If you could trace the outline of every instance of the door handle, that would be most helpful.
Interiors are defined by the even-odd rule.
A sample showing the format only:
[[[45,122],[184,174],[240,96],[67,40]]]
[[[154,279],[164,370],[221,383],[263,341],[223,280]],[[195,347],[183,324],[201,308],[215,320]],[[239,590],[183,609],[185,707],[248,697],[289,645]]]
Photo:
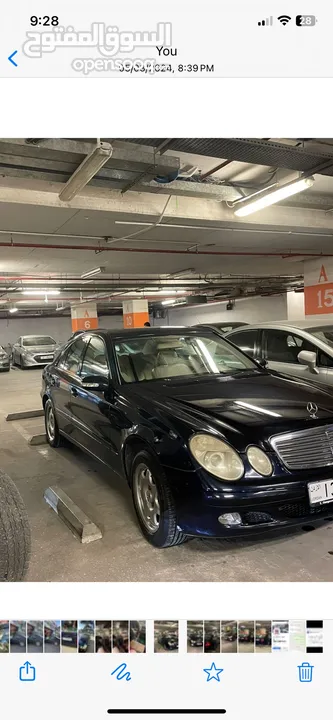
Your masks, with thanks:
[[[79,396],[78,395],[78,392],[76,387],[71,387],[71,394],[75,397]]]

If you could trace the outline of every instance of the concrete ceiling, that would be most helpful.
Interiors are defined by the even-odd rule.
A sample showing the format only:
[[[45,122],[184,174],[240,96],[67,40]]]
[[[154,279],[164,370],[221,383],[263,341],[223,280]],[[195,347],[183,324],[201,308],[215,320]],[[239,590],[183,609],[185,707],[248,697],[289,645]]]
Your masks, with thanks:
[[[47,140],[33,141],[0,139],[0,314],[6,313],[14,303],[23,312],[45,310],[44,297],[23,298],[22,289],[58,287],[61,291],[61,296],[48,300],[47,311],[61,303],[68,309],[71,303],[97,296],[100,308],[114,310],[120,308],[122,296],[147,296],[152,303],[167,297],[167,289],[184,288],[184,293],[205,292],[211,299],[302,287],[303,256],[331,253],[333,232],[333,177],[317,171],[313,187],[282,204],[276,205],[242,219],[234,216],[233,201],[276,182],[286,182],[299,176],[298,172],[285,167],[263,165],[264,140],[260,146],[260,163],[228,159],[178,151],[167,147],[159,153],[152,146],[120,140],[112,141],[113,156],[86,187],[69,202],[62,202],[58,196],[66,182],[94,145],[92,140]],[[333,140],[281,140],[274,140],[274,147],[279,146],[308,148],[310,158],[323,155],[324,173],[328,172],[330,156],[333,164]],[[185,166],[197,168],[191,179],[182,178],[160,185],[154,179],[158,173],[182,172]],[[95,267],[103,267],[104,272],[88,282],[81,279],[81,274]],[[191,270],[180,279],[166,276],[187,269]],[[212,172],[223,163],[224,167]]]

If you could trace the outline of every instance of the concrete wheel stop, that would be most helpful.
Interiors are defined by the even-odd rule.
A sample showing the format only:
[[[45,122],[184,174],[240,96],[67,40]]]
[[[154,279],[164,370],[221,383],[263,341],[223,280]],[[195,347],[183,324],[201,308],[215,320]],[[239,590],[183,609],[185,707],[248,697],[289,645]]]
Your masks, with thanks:
[[[80,509],[62,489],[56,486],[46,488],[44,495],[44,499],[49,506],[56,512],[59,517],[70,529],[75,537],[79,539],[81,543],[89,543],[102,538],[102,533],[96,524],[92,522],[88,516]]]

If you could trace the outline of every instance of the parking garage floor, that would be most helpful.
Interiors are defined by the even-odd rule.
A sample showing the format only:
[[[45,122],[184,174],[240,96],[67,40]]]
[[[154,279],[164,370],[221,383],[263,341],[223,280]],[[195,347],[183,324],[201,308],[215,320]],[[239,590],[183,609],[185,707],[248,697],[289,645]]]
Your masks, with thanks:
[[[43,418],[6,422],[5,417],[10,412],[40,408],[40,369],[22,370],[13,368],[10,373],[0,373],[0,466],[16,483],[27,506],[32,532],[32,555],[27,581],[252,581],[331,581],[333,576],[333,522],[309,531],[299,530],[272,536],[244,541],[236,540],[219,541],[193,540],[181,546],[163,550],[153,549],[143,538],[136,522],[129,492],[126,483],[73,446],[55,450],[46,445],[32,447],[27,444],[27,435],[43,432]],[[83,546],[43,500],[45,487],[58,484],[86,513],[102,530],[104,538]]]

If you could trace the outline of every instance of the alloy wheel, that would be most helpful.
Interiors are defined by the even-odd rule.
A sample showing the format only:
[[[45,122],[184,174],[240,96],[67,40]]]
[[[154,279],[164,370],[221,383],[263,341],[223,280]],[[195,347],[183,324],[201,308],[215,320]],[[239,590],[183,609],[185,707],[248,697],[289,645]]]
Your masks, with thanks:
[[[142,521],[146,528],[150,534],[155,534],[159,528],[160,522],[160,508],[158,492],[152,473],[148,466],[141,462],[135,469],[133,480],[133,489],[136,501],[136,505]]]
[[[52,406],[49,406],[47,410],[46,421],[46,428],[48,436],[51,441],[54,441],[56,428],[54,411]]]

